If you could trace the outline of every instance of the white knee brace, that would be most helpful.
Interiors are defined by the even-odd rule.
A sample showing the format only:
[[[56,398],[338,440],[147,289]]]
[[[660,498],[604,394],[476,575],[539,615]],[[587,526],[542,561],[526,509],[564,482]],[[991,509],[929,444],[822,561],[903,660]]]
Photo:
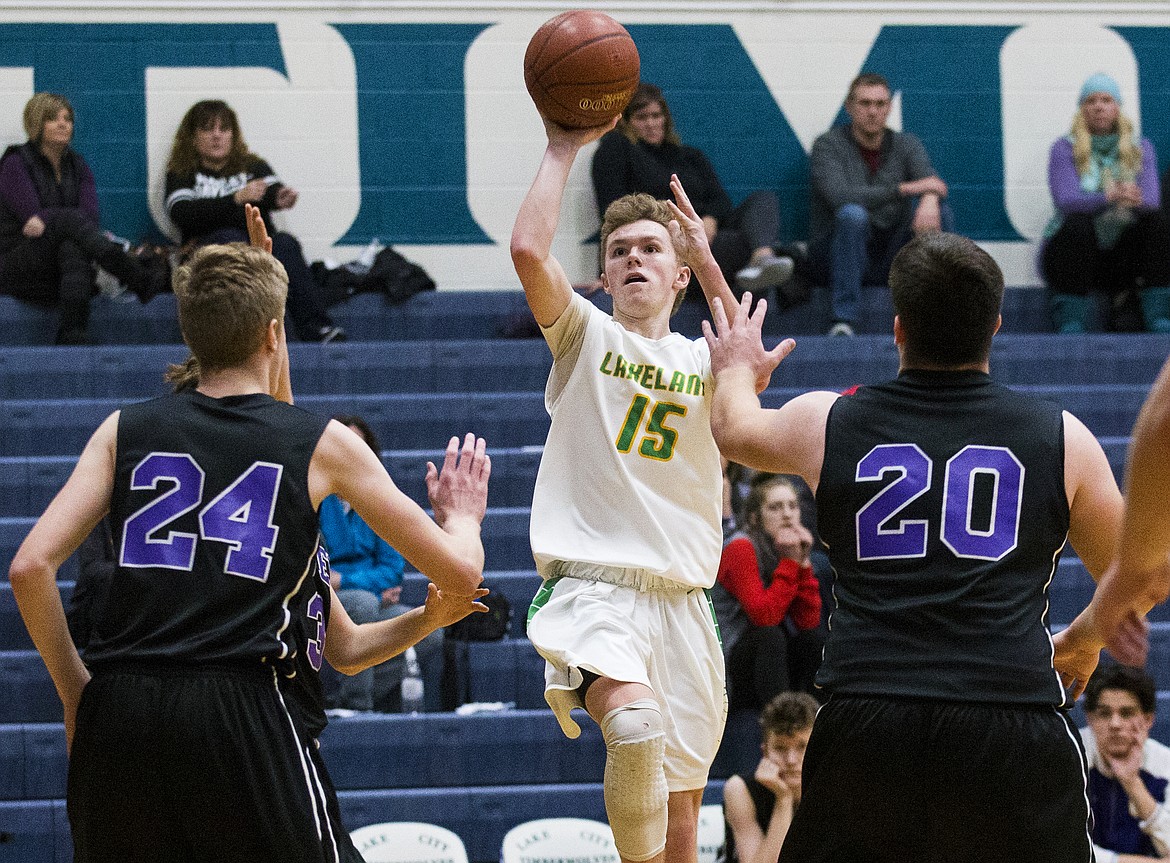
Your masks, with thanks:
[[[651,699],[642,699],[614,709],[604,716],[600,725],[607,752],[603,789],[606,809],[618,852],[625,860],[642,861],[654,857],[664,849],[667,835],[667,807],[668,793],[663,766],[665,738],[661,713],[656,702]]]

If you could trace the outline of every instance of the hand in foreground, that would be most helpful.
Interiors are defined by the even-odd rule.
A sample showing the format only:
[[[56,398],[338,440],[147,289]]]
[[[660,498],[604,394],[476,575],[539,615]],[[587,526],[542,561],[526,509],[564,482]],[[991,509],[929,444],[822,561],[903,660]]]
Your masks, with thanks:
[[[478,588],[472,594],[464,596],[444,593],[433,583],[428,583],[428,591],[424,607],[424,616],[428,621],[432,630],[447,626],[457,622],[472,613],[485,613],[490,609],[478,600],[490,593],[487,588]]]
[[[262,214],[259,208],[249,203],[245,205],[245,217],[251,246],[261,249],[271,254],[272,250],[272,241],[268,234]]]
[[[779,364],[795,347],[795,341],[791,338],[783,340],[770,351],[764,349],[762,338],[762,327],[767,307],[766,300],[760,300],[750,315],[752,296],[750,292],[744,292],[734,323],[729,323],[720,298],[715,298],[713,304],[714,332],[710,323],[704,319],[701,323],[703,334],[710,348],[713,375],[717,377],[721,372],[734,367],[743,367],[751,370],[757,394],[767,388],[771,374]]]
[[[668,227],[673,239],[682,234],[688,252],[701,253],[709,249],[709,236],[706,224],[699,216],[676,174],[672,174],[669,185],[676,200],[666,202],[675,218]]]
[[[1131,612],[1118,622],[1117,626],[1109,633],[1103,633],[1106,648],[1119,663],[1130,667],[1143,668],[1146,664],[1149,653],[1149,623],[1145,618],[1137,616],[1135,612]]]
[[[1101,642],[1091,631],[1092,627],[1085,621],[1085,614],[1081,613],[1069,627],[1053,636],[1054,653],[1053,664],[1070,699],[1074,701],[1080,697],[1099,661]]]
[[[427,462],[426,484],[435,520],[442,527],[450,517],[464,516],[481,524],[486,512],[487,490],[491,467],[490,457],[486,453],[486,441],[468,432],[460,449],[458,437],[452,437],[447,446],[441,471],[431,462]]]

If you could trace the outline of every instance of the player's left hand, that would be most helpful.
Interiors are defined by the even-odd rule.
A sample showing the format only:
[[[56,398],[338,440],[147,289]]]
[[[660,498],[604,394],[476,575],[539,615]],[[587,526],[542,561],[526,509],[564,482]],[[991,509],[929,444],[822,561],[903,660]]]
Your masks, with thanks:
[[[487,588],[479,588],[469,595],[444,594],[434,583],[428,583],[428,591],[424,606],[424,614],[432,631],[455,623],[472,613],[484,613],[489,610],[487,606],[478,600],[490,593]]]
[[[701,322],[703,334],[710,348],[713,377],[717,377],[722,372],[735,367],[744,367],[752,372],[757,394],[767,388],[771,374],[779,364],[795,347],[795,341],[791,338],[783,340],[770,351],[765,349],[762,340],[762,327],[767,308],[766,300],[761,299],[751,313],[752,296],[750,292],[744,292],[734,322],[729,322],[721,300],[718,296],[713,302],[714,329],[706,319]]]
[[[709,233],[703,220],[699,216],[676,174],[671,174],[670,186],[676,200],[666,202],[674,217],[668,228],[673,240],[681,236],[692,259],[695,255],[709,253]]]
[[[260,209],[249,203],[245,205],[245,215],[250,243],[254,247],[261,249],[270,254],[272,253],[272,241],[268,234]]]
[[[441,471],[431,462],[427,461],[426,484],[436,523],[443,526],[449,518],[461,516],[472,518],[480,525],[486,513],[488,480],[490,476],[491,461],[486,452],[486,441],[468,433],[460,449],[458,437],[451,438],[446,449],[444,463]]]
[[[1053,636],[1054,653],[1053,664],[1068,695],[1073,702],[1082,694],[1088,681],[1098,664],[1102,645],[1101,641],[1093,635],[1091,626],[1086,622],[1084,612],[1073,621],[1069,627]]]

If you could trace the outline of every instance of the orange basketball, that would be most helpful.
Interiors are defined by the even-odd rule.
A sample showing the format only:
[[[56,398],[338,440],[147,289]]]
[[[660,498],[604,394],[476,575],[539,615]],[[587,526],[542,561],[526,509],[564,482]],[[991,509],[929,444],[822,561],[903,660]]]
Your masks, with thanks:
[[[607,14],[590,10],[572,10],[556,16],[540,27],[529,42],[524,59],[524,72],[527,89],[540,114],[547,119],[568,128],[584,128],[603,124],[622,112],[632,97],[639,82],[640,62],[636,46],[624,27]]]

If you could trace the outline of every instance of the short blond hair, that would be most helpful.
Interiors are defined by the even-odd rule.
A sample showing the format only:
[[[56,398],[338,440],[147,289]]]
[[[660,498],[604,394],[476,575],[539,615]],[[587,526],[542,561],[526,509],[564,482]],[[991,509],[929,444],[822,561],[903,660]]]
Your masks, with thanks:
[[[54,93],[42,92],[33,95],[26,104],[23,113],[23,126],[29,140],[35,143],[39,142],[43,134],[44,127],[49,120],[55,118],[62,109],[68,112],[70,120],[74,120],[74,111],[69,101],[63,96]]]
[[[283,326],[288,280],[284,266],[270,254],[242,243],[222,244],[199,248],[174,276],[174,292],[177,299],[179,324],[183,337],[203,372],[242,365],[261,348],[269,323],[274,319]]]
[[[666,230],[681,265],[689,265],[689,250],[684,236],[680,233],[677,235],[670,231],[670,223],[676,219],[667,204],[646,193],[633,193],[619,198],[609,205],[604,214],[599,237],[600,268],[604,273],[608,239],[615,230],[638,221],[647,220],[662,225]],[[677,295],[671,311],[672,315],[677,311],[685,297],[686,287]]]

